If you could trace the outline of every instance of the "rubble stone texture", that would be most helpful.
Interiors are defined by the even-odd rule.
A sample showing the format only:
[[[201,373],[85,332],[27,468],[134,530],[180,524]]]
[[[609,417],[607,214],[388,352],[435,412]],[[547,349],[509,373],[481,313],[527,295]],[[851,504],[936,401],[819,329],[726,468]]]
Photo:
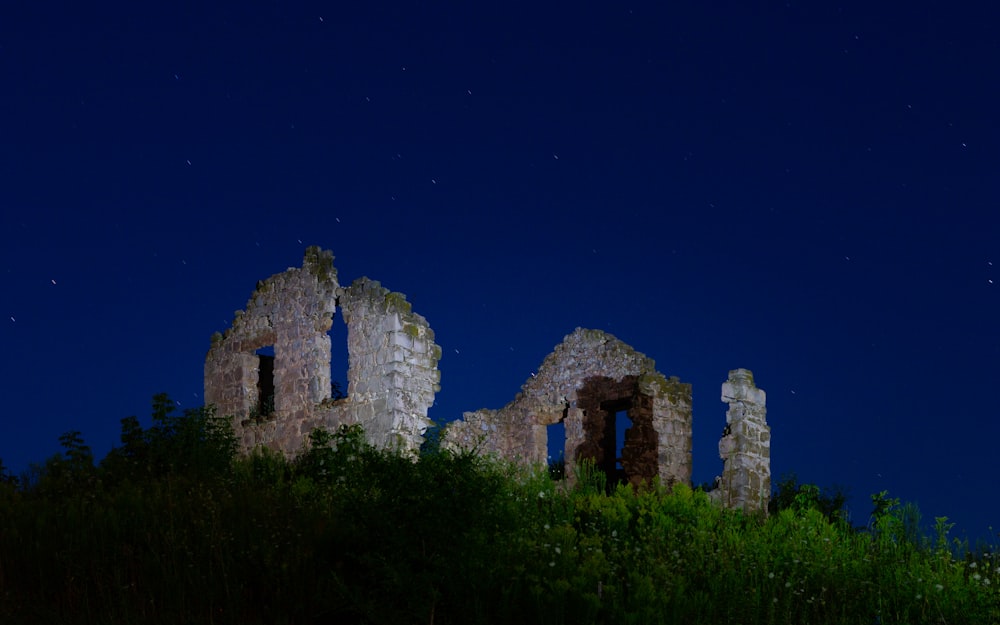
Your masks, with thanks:
[[[766,513],[771,490],[770,467],[770,429],[766,422],[766,393],[755,386],[752,372],[746,369],[737,369],[729,372],[728,380],[722,385],[722,401],[729,405],[726,417],[727,424],[719,444],[720,455],[724,462],[724,469],[717,488],[710,494],[727,508]]]
[[[362,424],[369,442],[378,447],[416,451],[430,422],[427,415],[440,379],[437,365],[441,352],[425,319],[414,313],[403,295],[386,290],[377,282],[361,277],[346,289],[339,286],[331,252],[309,247],[302,268],[291,268],[259,283],[244,311],[237,311],[232,326],[223,334],[215,334],[205,362],[205,398],[220,414],[234,417],[234,428],[245,451],[261,445],[293,455],[301,449],[314,428],[334,430],[342,424]],[[339,301],[347,326],[349,362],[347,398],[334,401],[331,397],[329,330]],[[274,346],[274,362],[262,364],[257,349]],[[261,380],[261,371],[273,364],[273,380]],[[271,386],[273,381],[273,398],[263,396]]]
[[[522,463],[546,463],[548,427],[561,421],[565,429],[565,474],[571,482],[574,477],[576,464],[585,459],[591,459],[610,476],[636,485],[658,476],[664,484],[691,481],[691,387],[674,377],[668,379],[655,370],[655,362],[611,335],[601,331],[577,328],[545,359],[535,375],[527,380],[514,400],[499,410],[484,409],[465,413],[463,419],[449,424],[442,438],[445,447],[491,453]],[[625,411],[632,425],[626,430],[622,458],[616,458],[615,414]]]
[[[244,452],[263,446],[292,455],[302,450],[314,428],[335,430],[342,425],[361,424],[369,443],[378,448],[415,452],[431,422],[426,415],[439,388],[441,351],[426,320],[413,312],[406,298],[365,277],[341,288],[330,251],[309,247],[301,268],[292,268],[259,282],[244,311],[237,311],[230,329],[214,335],[205,361],[205,400],[221,415],[230,416]],[[511,402],[502,408],[472,411],[445,427],[440,438],[445,449],[468,449],[527,464],[546,465],[550,425],[564,424],[565,475],[572,484],[579,462],[590,459],[614,481],[640,485],[658,478],[662,484],[691,483],[692,386],[657,372],[654,361],[606,332],[578,328],[551,352]],[[723,386],[722,399],[729,404],[726,429],[719,445],[725,468],[712,497],[727,507],[766,512],[770,489],[770,431],[765,420],[765,392],[755,387],[750,371],[737,368]],[[349,360],[347,397],[332,398],[330,329],[338,305],[346,323]],[[624,414],[629,421],[618,458],[617,421]],[[273,345],[273,356],[257,353]]]

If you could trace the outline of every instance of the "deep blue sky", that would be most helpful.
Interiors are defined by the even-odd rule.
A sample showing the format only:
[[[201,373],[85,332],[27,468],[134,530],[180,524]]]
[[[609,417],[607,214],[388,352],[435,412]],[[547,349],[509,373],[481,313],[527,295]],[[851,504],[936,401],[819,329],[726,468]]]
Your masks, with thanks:
[[[185,407],[201,405],[203,360],[212,332],[224,329],[261,279],[300,263],[307,244],[333,249],[343,284],[365,274],[404,294],[429,321],[443,349],[442,388],[430,416],[442,422],[474,408],[503,406],[555,345],[578,325],[607,330],[655,359],[661,372],[694,384],[695,482],[708,481],[722,469],[716,447],[725,419],[719,388],[731,368],[749,367],[768,394],[773,473],[850,489],[854,523],[867,521],[870,493],[882,490],[919,504],[926,518],[947,514],[971,538],[1000,526],[996,471],[1000,290],[1000,99],[996,85],[1000,35],[997,9],[937,3],[807,2],[464,3],[434,8],[422,3],[156,3],[31,3],[5,3],[0,10],[0,269],[3,275],[0,458],[16,471],[57,451],[59,433],[78,428],[99,454],[116,444],[121,417],[148,414],[151,395],[165,390]],[[334,363],[334,377],[343,380],[346,363]]]

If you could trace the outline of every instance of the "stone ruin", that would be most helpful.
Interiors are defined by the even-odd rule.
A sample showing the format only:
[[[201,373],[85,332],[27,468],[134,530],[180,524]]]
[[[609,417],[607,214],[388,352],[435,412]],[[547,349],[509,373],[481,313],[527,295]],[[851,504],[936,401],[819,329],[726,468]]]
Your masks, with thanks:
[[[738,369],[729,372],[728,380],[722,385],[722,401],[730,405],[726,415],[726,425],[719,443],[720,456],[724,461],[723,475],[716,479],[716,488],[710,492],[712,498],[730,508],[742,508],[748,510],[767,510],[771,487],[770,478],[770,428],[766,423],[765,392],[755,386],[752,373],[746,369]]]
[[[483,409],[465,413],[463,419],[449,424],[443,438],[445,446],[456,448],[474,449],[524,463],[547,463],[548,426],[563,422],[565,434],[565,475],[572,481],[578,461],[589,458],[611,478],[638,485],[658,477],[664,484],[689,483],[691,476],[691,385],[680,382],[677,377],[666,378],[655,369],[653,360],[603,331],[577,328],[550,354],[512,402],[498,410]],[[626,415],[632,425],[625,432],[621,458],[617,458],[616,429],[620,415]]]
[[[339,284],[331,252],[309,247],[302,268],[291,268],[259,283],[244,311],[237,311],[232,326],[223,334],[215,334],[205,362],[205,402],[215,406],[218,414],[233,416],[233,426],[244,451],[261,445],[290,454],[298,453],[315,427],[334,430],[341,425],[361,424],[370,443],[378,447],[409,451],[418,450],[430,421],[426,414],[440,385],[437,363],[442,353],[426,320],[413,312],[406,298],[363,276],[344,289]],[[346,321],[349,364],[346,397],[334,399],[330,373],[331,347],[329,332],[338,304]],[[273,358],[256,352],[273,345]]]
[[[292,456],[301,450],[314,429],[360,424],[369,443],[378,448],[414,452],[420,449],[425,431],[433,424],[426,415],[439,388],[441,351],[425,318],[412,312],[406,297],[362,276],[345,289],[339,283],[331,252],[309,247],[302,268],[292,268],[259,282],[244,311],[237,311],[230,329],[214,335],[205,361],[205,402],[230,417],[244,453],[262,445]],[[641,484],[658,478],[663,484],[691,483],[692,414],[691,385],[656,371],[654,361],[608,333],[578,328],[559,344],[511,402],[497,410],[479,409],[442,428],[441,443],[444,448],[474,450],[526,464],[543,465],[547,462],[549,428],[561,424],[565,434],[564,457],[566,479],[572,483],[578,463],[589,459],[615,483]],[[728,403],[727,424],[719,445],[725,468],[710,496],[729,508],[766,512],[770,491],[770,432],[765,420],[765,392],[755,387],[750,371],[737,368],[723,385],[723,401]],[[331,346],[329,334],[338,305],[346,323],[349,365],[346,397],[335,397],[330,374]],[[628,425],[618,458],[617,428],[623,419]],[[273,346],[273,356],[260,352]]]

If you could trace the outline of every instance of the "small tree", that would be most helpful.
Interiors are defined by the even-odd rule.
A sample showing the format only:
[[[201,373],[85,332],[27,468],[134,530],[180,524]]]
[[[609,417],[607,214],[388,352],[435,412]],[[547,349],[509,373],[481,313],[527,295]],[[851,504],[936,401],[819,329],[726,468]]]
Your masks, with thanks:
[[[164,393],[153,396],[152,413],[152,425],[144,431],[134,415],[122,420],[121,447],[113,449],[100,466],[111,479],[128,480],[140,476],[146,478],[158,478],[170,475],[186,475],[199,478],[214,478],[228,474],[236,454],[237,444],[229,419],[217,417],[212,407],[188,409],[177,415],[176,404]]]
[[[81,432],[73,430],[63,434],[58,438],[64,451],[54,454],[41,465],[33,463],[26,474],[25,487],[37,495],[61,498],[92,494],[99,482],[90,447],[85,444]]]
[[[774,514],[784,509],[793,509],[797,510],[814,509],[819,511],[833,523],[849,523],[845,507],[848,498],[843,488],[838,486],[821,490],[818,486],[811,484],[800,484],[795,473],[787,473],[777,484],[769,502],[768,508],[769,514]]]
[[[3,484],[16,487],[18,484],[18,478],[14,474],[10,473],[8,469],[4,464],[2,459],[0,459],[0,484]]]

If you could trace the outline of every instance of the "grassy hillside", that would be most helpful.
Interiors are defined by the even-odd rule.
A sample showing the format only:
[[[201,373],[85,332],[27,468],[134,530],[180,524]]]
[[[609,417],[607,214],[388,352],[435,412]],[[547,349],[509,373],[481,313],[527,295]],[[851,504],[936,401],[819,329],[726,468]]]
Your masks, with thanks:
[[[624,486],[607,495],[601,473],[585,473],[577,489],[567,493],[542,470],[531,472],[467,454],[428,452],[417,461],[367,448],[358,429],[313,434],[312,447],[293,464],[267,452],[239,459],[226,423],[201,410],[175,416],[165,395],[154,399],[154,426],[144,431],[134,419],[123,420],[123,444],[96,467],[86,445],[73,432],[63,437],[64,451],[19,480],[6,476],[0,483],[0,623],[386,623],[540,623],[709,623],[760,624],[1000,623],[1000,563],[990,551],[961,549],[947,538],[948,522],[939,519],[937,537],[916,535],[902,505],[880,493],[871,527],[860,532],[819,509],[815,488],[805,488],[767,519],[718,510],[700,490],[651,488],[638,492]]]

